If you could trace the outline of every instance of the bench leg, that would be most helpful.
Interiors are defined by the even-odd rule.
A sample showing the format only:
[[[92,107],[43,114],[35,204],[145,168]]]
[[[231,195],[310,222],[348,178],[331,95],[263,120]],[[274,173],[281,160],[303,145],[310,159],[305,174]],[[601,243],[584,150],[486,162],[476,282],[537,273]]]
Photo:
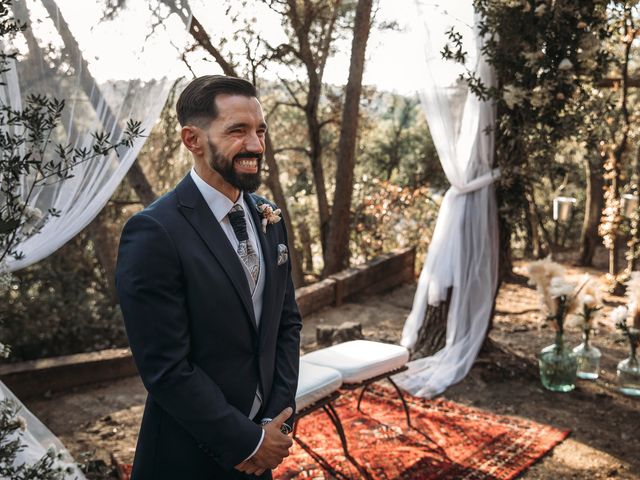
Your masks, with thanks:
[[[348,446],[346,436],[340,419],[335,409],[331,403],[327,403],[321,407],[333,424],[340,439],[343,451],[346,458],[358,471],[363,479],[371,480],[370,474],[352,457],[348,451]],[[293,432],[293,439],[324,469],[337,479],[352,480],[351,477],[347,477],[343,473],[339,472],[332,466],[320,455],[316,452],[305,442],[297,436],[297,429],[298,421],[295,422]]]
[[[395,389],[402,402],[405,413],[407,424],[410,429],[412,428],[410,416],[410,411],[407,403],[401,390],[393,380],[391,377],[387,377],[387,379],[392,385]]]
[[[330,474],[337,479],[352,480],[343,474],[334,469],[322,456],[317,453],[307,444],[298,437],[294,436],[293,438],[300,447],[304,449],[312,458],[315,461],[326,471]]]
[[[345,432],[337,412],[331,403],[329,403],[323,407],[324,411],[331,420],[335,427],[340,438],[344,454],[347,459],[358,471],[362,476],[362,478],[371,479],[371,477],[367,471],[352,457],[348,450],[348,446]]]
[[[402,391],[393,380],[391,377],[387,377],[388,381],[392,384],[401,400],[402,401],[408,427],[418,432],[424,436],[428,441],[436,445],[435,449],[446,456],[446,454],[429,435],[416,428],[411,425],[410,412],[409,407]]]
[[[357,410],[362,413],[364,413],[361,409],[361,402],[364,395],[367,390],[371,384],[369,383],[367,383],[362,389],[358,398],[357,406]]]
[[[397,385],[390,376],[385,377],[393,386],[402,402],[405,414],[407,424],[410,429],[412,428],[410,416],[410,411],[407,403],[402,392]],[[359,395],[357,405],[357,410],[362,413],[364,413],[361,408],[361,402],[364,395],[370,386],[374,382],[367,382],[363,387]]]

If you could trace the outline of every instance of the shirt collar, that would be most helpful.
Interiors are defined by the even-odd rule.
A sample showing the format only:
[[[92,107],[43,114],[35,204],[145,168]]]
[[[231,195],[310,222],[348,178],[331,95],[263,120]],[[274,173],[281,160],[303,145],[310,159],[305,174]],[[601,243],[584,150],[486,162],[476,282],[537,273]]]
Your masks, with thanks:
[[[218,222],[222,222],[234,205],[237,204],[241,205],[246,215],[247,209],[244,200],[242,191],[240,194],[238,200],[234,203],[225,195],[207,183],[196,173],[193,167],[190,172],[191,177],[214,215]]]

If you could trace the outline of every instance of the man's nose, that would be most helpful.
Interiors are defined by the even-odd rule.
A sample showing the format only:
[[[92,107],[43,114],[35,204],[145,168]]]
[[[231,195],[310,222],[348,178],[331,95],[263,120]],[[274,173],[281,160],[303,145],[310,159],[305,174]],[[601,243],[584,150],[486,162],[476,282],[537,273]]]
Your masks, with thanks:
[[[245,141],[245,147],[246,151],[254,153],[263,153],[264,149],[264,145],[262,140],[256,132],[251,132],[247,137]]]

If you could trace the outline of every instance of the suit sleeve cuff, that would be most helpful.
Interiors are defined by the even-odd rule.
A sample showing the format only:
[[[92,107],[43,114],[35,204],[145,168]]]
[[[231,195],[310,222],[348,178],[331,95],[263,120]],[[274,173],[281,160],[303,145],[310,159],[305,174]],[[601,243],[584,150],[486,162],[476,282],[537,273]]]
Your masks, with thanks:
[[[265,432],[263,428],[262,430],[261,437],[256,447],[253,451],[243,462],[245,462],[253,457],[257,452],[261,446],[264,440]]]

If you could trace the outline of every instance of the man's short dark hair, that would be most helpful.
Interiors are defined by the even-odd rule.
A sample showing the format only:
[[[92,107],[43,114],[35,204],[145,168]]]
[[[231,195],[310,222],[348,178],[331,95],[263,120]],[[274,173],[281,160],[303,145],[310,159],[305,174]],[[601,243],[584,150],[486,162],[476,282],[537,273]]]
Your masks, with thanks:
[[[181,126],[193,123],[203,127],[217,118],[219,113],[215,103],[216,96],[221,94],[240,95],[251,97],[257,97],[256,87],[249,81],[239,78],[221,75],[208,75],[197,78],[187,85],[180,95],[176,105],[177,117]]]

